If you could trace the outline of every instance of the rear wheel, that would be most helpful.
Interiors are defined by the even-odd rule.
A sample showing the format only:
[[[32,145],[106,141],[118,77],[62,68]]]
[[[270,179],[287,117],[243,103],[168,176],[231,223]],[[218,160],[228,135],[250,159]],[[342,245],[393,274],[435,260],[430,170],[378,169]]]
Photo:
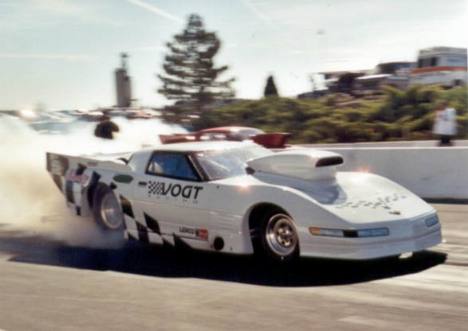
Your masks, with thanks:
[[[294,259],[298,256],[299,250],[299,242],[298,237],[293,220],[290,216],[283,212],[279,211],[274,211],[267,214],[263,220],[261,231],[261,240],[263,251],[271,258],[276,261],[288,262]]]
[[[123,229],[124,221],[123,214],[116,196],[110,188],[104,185],[99,185],[95,192],[93,207],[93,215],[96,222],[99,226],[106,230],[114,231]]]

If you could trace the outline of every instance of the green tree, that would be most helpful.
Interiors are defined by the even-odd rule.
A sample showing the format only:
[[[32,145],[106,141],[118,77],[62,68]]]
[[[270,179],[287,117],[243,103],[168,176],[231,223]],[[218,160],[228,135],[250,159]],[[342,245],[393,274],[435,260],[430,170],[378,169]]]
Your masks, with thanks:
[[[162,83],[162,87],[158,91],[168,99],[176,101],[176,105],[183,105],[184,110],[182,112],[186,114],[202,113],[206,105],[218,99],[223,99],[235,96],[231,84],[235,79],[220,80],[219,76],[227,70],[228,66],[215,67],[214,58],[222,44],[214,32],[207,32],[204,27],[202,19],[199,15],[193,14],[189,16],[187,25],[182,33],[175,35],[172,42],[166,43],[170,53],[165,56],[163,67],[164,74],[157,75]]]
[[[213,111],[203,113],[195,123],[197,129],[216,126],[235,125],[257,127],[267,132],[288,132],[292,134],[291,142],[322,142],[326,143],[337,142],[358,142],[390,140],[405,140],[432,139],[432,127],[438,103],[445,101],[457,110],[458,132],[458,137],[465,140],[468,136],[468,99],[465,87],[459,87],[448,90],[435,86],[412,87],[405,91],[389,87],[385,89],[385,94],[375,99],[370,100],[363,98],[342,104],[337,94],[313,100],[305,100],[286,98],[263,98],[259,100],[247,100],[223,106]],[[330,98],[336,99],[330,105]]]
[[[267,79],[266,85],[264,91],[264,97],[269,97],[273,96],[278,97],[279,95],[275,84],[274,79],[272,75],[270,75]]]

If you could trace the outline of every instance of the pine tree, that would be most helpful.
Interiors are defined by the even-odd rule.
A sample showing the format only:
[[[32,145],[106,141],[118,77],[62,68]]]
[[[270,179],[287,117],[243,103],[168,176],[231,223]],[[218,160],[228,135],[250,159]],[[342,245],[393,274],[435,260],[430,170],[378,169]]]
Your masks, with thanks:
[[[264,97],[269,97],[273,96],[277,97],[279,96],[274,80],[273,76],[270,75],[267,80],[267,82],[264,91]]]
[[[222,44],[214,32],[207,32],[204,28],[202,19],[199,15],[193,14],[189,17],[187,26],[182,33],[175,35],[172,42],[166,43],[170,53],[166,55],[163,67],[165,74],[158,75],[163,85],[158,91],[170,100],[175,100],[176,104],[182,104],[188,107],[182,111],[187,114],[200,113],[205,109],[205,106],[215,100],[229,98],[234,96],[234,92],[230,85],[235,79],[219,80],[219,76],[227,70],[228,66],[215,67],[213,59]]]

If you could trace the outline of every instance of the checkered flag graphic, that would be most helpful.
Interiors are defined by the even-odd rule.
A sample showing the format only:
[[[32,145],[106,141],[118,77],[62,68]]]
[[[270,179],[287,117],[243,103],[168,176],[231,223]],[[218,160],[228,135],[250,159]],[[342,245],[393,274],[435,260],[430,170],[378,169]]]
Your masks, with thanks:
[[[159,195],[162,193],[163,187],[163,183],[150,181],[148,185],[148,194],[151,195]]]

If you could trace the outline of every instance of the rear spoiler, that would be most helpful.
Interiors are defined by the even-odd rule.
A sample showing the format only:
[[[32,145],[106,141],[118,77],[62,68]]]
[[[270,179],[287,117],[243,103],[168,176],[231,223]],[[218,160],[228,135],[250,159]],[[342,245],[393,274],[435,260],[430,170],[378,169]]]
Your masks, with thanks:
[[[159,135],[159,137],[161,144],[170,144],[174,143],[191,142],[196,141],[198,140],[196,136],[192,134],[173,134],[171,135]]]
[[[256,143],[270,149],[275,148],[281,149],[282,148],[288,147],[287,141],[291,135],[290,133],[267,133],[255,135],[251,139]],[[200,141],[200,137],[194,134],[189,133],[187,134],[159,135],[159,137],[161,144],[165,144],[180,143],[189,142]]]
[[[290,133],[281,133],[277,132],[279,133],[271,133],[259,134],[251,138],[254,142],[267,148],[284,148],[288,146],[287,144],[286,144],[291,135]]]

